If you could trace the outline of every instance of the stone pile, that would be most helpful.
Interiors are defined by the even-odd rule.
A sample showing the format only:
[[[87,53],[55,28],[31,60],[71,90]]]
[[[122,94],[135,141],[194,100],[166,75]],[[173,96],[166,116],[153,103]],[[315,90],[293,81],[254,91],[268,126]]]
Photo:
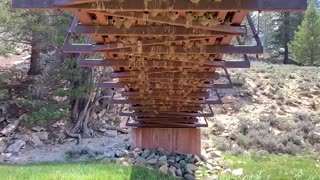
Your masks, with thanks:
[[[86,146],[77,146],[72,148],[65,153],[70,157],[83,159],[83,157],[89,158],[100,159],[108,158],[120,165],[127,166],[141,166],[150,169],[154,169],[171,176],[181,179],[193,180],[194,179],[217,179],[217,175],[223,173],[231,173],[231,169],[226,169],[223,158],[219,152],[213,152],[200,156],[189,154],[174,153],[170,153],[166,151],[162,148],[158,148],[154,150],[146,149],[143,150],[138,148],[131,150],[127,150],[119,149],[102,152],[94,151],[93,149]]]

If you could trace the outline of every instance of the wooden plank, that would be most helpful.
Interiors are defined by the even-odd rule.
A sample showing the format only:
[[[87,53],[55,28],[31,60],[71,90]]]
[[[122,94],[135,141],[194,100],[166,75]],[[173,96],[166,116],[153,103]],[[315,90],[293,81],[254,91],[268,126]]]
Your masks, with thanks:
[[[160,25],[150,26],[134,26],[129,29],[123,28],[117,28],[111,25],[109,26],[101,26],[97,25],[97,26],[84,25],[78,24],[72,33],[89,35],[96,34],[104,35],[127,36],[152,37],[163,36],[181,36],[204,37],[222,37],[226,35],[245,35],[247,30],[242,30],[239,32],[233,32],[233,33],[213,31],[197,29],[181,27],[177,26]]]
[[[115,49],[106,49],[105,45],[100,46],[100,45],[73,46],[71,46],[65,46],[63,50],[66,53],[94,53],[103,52],[113,54],[262,54],[264,49],[260,46],[243,46],[227,45],[223,45],[205,46],[201,49],[195,47],[187,49],[183,46],[169,46],[171,47],[158,45],[152,46],[146,46],[140,47],[136,46],[135,48]]]
[[[164,104],[162,105],[168,104],[177,105],[181,104],[204,105],[210,104],[211,105],[223,104],[222,101],[218,100],[184,100],[186,99],[178,100],[161,100],[147,99],[149,100],[143,99],[134,100],[124,99],[112,99],[110,102],[110,104],[144,104],[142,105],[151,104],[156,104],[154,105],[161,104],[159,105]]]
[[[220,76],[219,73],[202,72],[200,73],[193,73],[173,72],[158,72],[155,74],[152,73],[152,71],[149,73],[144,73],[145,78],[150,79],[158,79],[156,80],[165,79],[208,79],[212,80],[219,79]],[[135,78],[135,79],[142,75],[142,72],[138,71],[132,71],[130,72],[118,72],[110,73],[110,75],[108,75],[112,78]]]
[[[201,1],[196,4],[189,1],[182,0],[168,1],[157,0],[149,1],[146,5],[144,0],[126,1],[120,4],[118,0],[103,0],[108,2],[82,4],[66,6],[62,6],[63,4],[68,3],[76,2],[76,0],[13,0],[13,8],[18,9],[70,9],[70,8],[74,9],[101,10],[105,7],[107,8],[103,9],[111,11],[120,9],[123,11],[145,11],[149,10],[158,11],[182,11],[186,10],[193,11],[236,11],[240,10],[255,11],[304,11],[307,7],[307,0],[245,0],[209,1]]]
[[[232,88],[232,84],[205,84],[195,87],[192,86],[194,85],[175,85],[172,87],[170,87],[170,89],[175,90],[183,90],[187,87],[191,87],[197,89],[227,89]],[[113,82],[104,82],[99,84],[96,86],[103,88],[123,88],[126,86],[134,87],[135,85],[135,83],[127,84],[129,83]],[[150,88],[155,89],[164,89],[162,88],[157,88],[157,87],[154,83],[150,84]]]
[[[168,94],[170,93],[165,91],[163,92],[151,92],[147,94],[141,93],[143,92],[136,91],[133,91],[129,92],[121,92],[122,96],[131,97],[147,96],[145,95],[156,97],[168,96],[173,97],[181,97],[183,94],[179,92],[179,94],[177,91],[172,93],[173,94]],[[208,98],[210,94],[208,93],[210,92],[192,92],[188,94],[188,97],[204,97]]]
[[[181,62],[177,61],[155,60],[149,60],[141,62],[130,62],[127,60],[81,60],[77,62],[79,68],[80,67],[127,67],[132,66],[136,67],[141,65],[142,63],[144,67],[153,67],[164,68],[175,67],[194,68],[196,64],[197,65],[202,64],[201,67],[216,67],[237,68],[249,68],[250,66],[250,62],[242,61],[227,61],[221,60],[200,62]]]
[[[218,22],[218,24],[213,26],[205,26],[200,23],[196,21],[188,22],[185,18],[179,17],[173,21],[166,17],[161,16],[157,16],[153,17],[148,14],[144,13],[146,12],[141,13],[135,12],[117,12],[115,13],[106,13],[106,15],[115,17],[131,19],[139,21],[139,20],[144,21],[151,23],[167,24],[172,26],[189,27],[187,28],[206,30],[212,31],[225,32],[237,34],[246,34],[246,28],[243,26],[234,26],[224,25]]]
[[[175,117],[179,118],[184,117],[212,117],[215,115],[211,113],[194,113],[176,112],[162,112],[158,114],[149,112],[120,112],[119,115],[120,116],[138,117],[155,117],[153,118],[162,117]]]

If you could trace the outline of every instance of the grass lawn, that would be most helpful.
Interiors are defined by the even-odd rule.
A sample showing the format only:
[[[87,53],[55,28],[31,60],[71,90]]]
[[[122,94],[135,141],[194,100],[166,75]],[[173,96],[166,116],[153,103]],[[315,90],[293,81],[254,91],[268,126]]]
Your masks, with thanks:
[[[151,170],[135,167],[124,167],[118,166],[114,164],[95,162],[89,162],[85,163],[70,163],[64,164],[60,163],[50,164],[18,165],[0,165],[0,179],[3,180],[168,180],[172,179],[172,178]]]
[[[228,155],[226,155],[226,158],[231,164],[232,169],[240,168],[244,168],[244,175],[239,178],[237,178],[230,176],[224,176],[219,179],[229,179],[262,180],[320,180],[320,162],[317,161],[310,158],[305,157],[282,155],[270,155],[263,158],[261,157],[257,157],[250,155],[237,157]]]

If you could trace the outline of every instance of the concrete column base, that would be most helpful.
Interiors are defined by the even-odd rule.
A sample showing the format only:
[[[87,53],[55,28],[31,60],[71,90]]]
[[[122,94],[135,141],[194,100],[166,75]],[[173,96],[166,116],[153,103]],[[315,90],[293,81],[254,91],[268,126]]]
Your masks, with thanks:
[[[135,148],[154,149],[158,147],[161,147],[170,152],[175,152],[188,154],[189,153],[199,155],[201,155],[201,130],[197,128],[132,128],[131,134],[132,138],[132,147]]]

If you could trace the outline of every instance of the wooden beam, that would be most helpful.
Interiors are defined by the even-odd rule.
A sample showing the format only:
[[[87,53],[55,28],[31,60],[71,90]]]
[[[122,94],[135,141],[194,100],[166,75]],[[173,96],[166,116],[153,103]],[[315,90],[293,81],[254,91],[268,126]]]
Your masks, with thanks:
[[[96,3],[76,4],[71,3],[78,2],[88,2],[81,0],[82,1],[76,0],[13,0],[13,8],[18,9],[78,9],[95,10],[99,11],[104,10],[113,11],[117,10],[126,11],[163,11],[186,11],[184,10],[193,11],[236,11],[240,10],[253,11],[304,11],[307,7],[307,0],[245,0],[209,1],[201,1],[196,4],[189,1],[182,0],[168,1],[157,0],[149,1],[146,4],[144,0],[124,1],[126,2],[120,4],[118,0],[104,0],[105,2]]]
[[[202,72],[200,73],[188,73],[184,74],[181,72],[164,72],[162,73],[161,72],[154,74],[150,74],[146,73],[146,78],[151,79],[175,79],[211,79],[209,80],[219,79],[220,76],[219,73]],[[132,72],[127,72],[111,73],[110,76],[112,78],[138,78],[141,73],[140,71],[130,71]]]
[[[97,34],[104,35],[127,36],[133,36],[146,37],[155,36],[153,37],[162,36],[181,36],[204,37],[223,37],[227,35],[246,35],[246,29],[242,27],[238,27],[240,28],[239,32],[233,32],[233,33],[213,31],[197,29],[181,27],[177,26],[160,25],[150,26],[134,26],[129,29],[123,28],[117,28],[111,25],[109,26],[96,26],[84,25],[78,24],[72,33],[90,35]],[[232,26],[231,27],[232,30]]]
[[[126,86],[138,88],[139,87],[135,87],[135,84],[137,83],[130,83],[130,86],[129,85],[128,83],[114,82],[104,82],[99,84],[96,86],[103,88],[122,88],[126,87]],[[195,89],[229,89],[233,87],[232,84],[206,84],[198,86]],[[193,85],[175,85],[172,87],[169,88],[175,90],[182,90],[188,87],[192,87],[194,88]],[[157,86],[153,83],[151,83],[150,86],[150,88],[155,89],[164,89],[162,88],[157,88]]]
[[[158,105],[165,104],[184,104],[184,103],[196,105],[205,105],[209,104],[212,105],[223,104],[222,101],[218,100],[174,100],[176,101],[170,100],[156,100],[152,99],[148,100],[144,99],[133,100],[125,99],[111,99],[110,102],[110,104],[141,104],[145,105],[147,104],[151,105],[153,104],[155,105],[160,104]]]
[[[64,47],[63,51],[66,53],[97,53],[101,52],[113,54],[263,54],[263,47],[259,46],[243,46],[227,45],[223,45],[205,46],[201,49],[195,47],[187,49],[183,46],[169,46],[171,47],[165,46],[148,46],[140,47],[136,46],[135,48],[113,49],[107,49],[105,45],[97,45],[75,46],[71,46],[73,45]]]
[[[184,117],[212,117],[215,115],[211,113],[194,113],[176,112],[162,112],[158,114],[154,113],[142,112],[121,112],[120,111],[119,116],[137,117],[155,117],[153,118],[160,117],[179,117],[177,118]]]
[[[155,60],[146,60],[148,61],[143,61],[142,63],[144,67],[155,67],[162,68],[177,67],[192,68],[196,65],[202,64],[201,67],[217,67],[236,68],[249,68],[250,66],[250,62],[242,61],[226,61],[222,60],[199,62],[181,62],[177,61]],[[127,60],[109,60],[103,59],[105,60],[81,60],[77,61],[78,67],[129,67],[130,65],[135,67],[139,65],[141,62],[136,62],[132,63]]]

